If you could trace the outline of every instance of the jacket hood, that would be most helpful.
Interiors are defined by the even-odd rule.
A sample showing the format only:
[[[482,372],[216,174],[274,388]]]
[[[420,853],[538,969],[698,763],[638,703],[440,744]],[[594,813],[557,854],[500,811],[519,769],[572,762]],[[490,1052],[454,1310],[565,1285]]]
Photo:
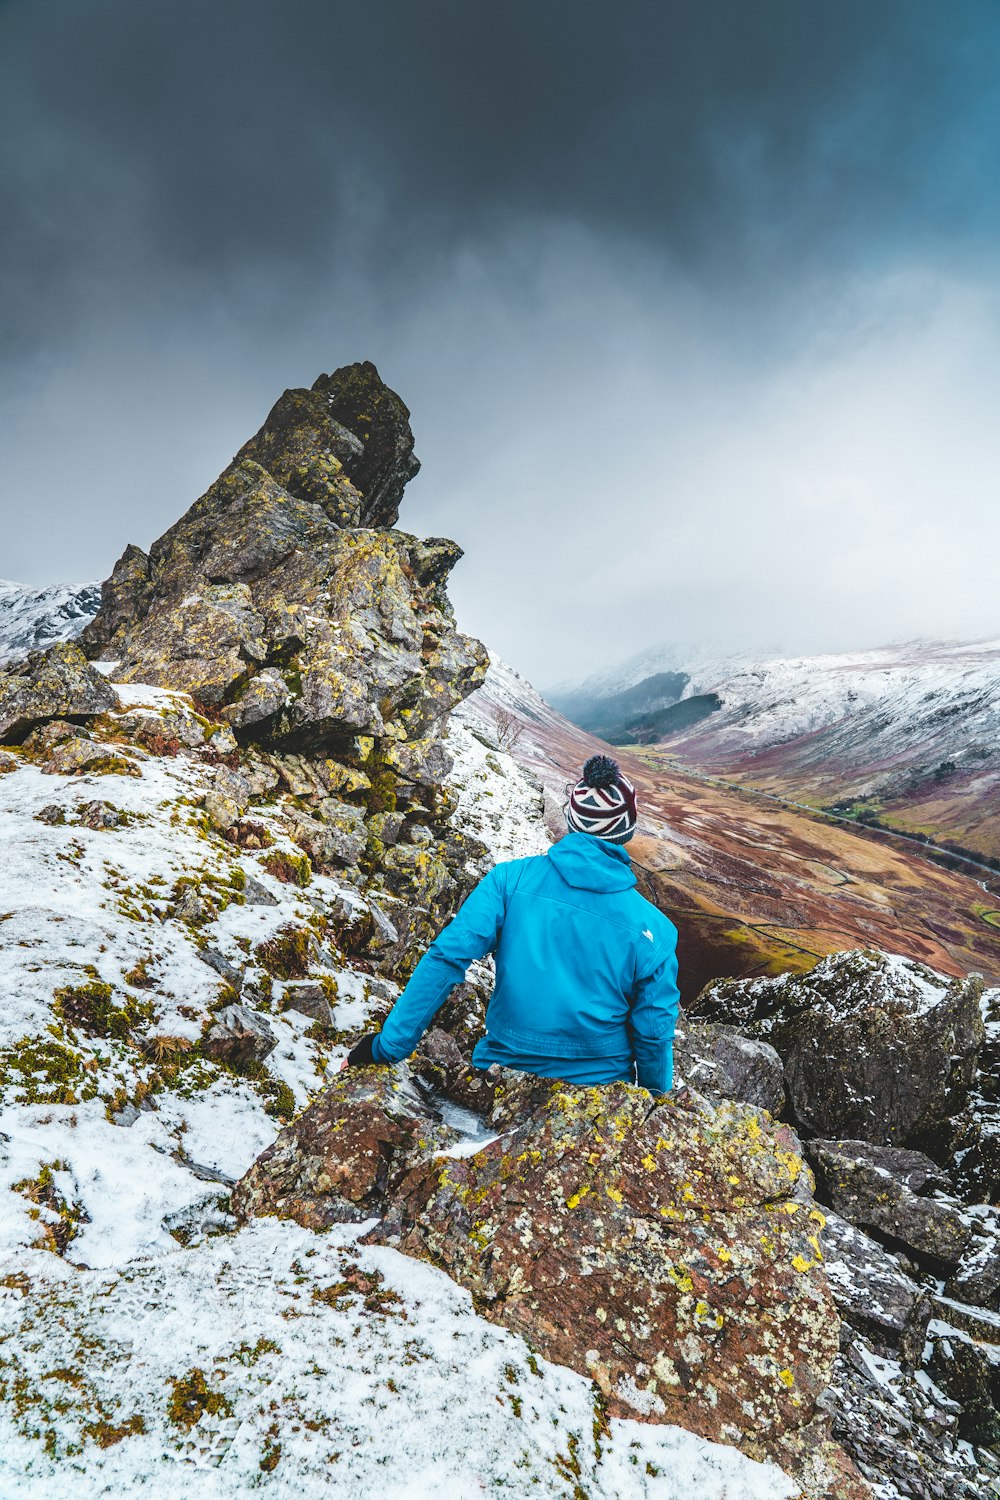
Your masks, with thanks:
[[[607,892],[619,892],[635,886],[636,879],[627,850],[622,846],[609,843],[587,833],[571,832],[550,849],[547,857],[567,884],[579,889]]]

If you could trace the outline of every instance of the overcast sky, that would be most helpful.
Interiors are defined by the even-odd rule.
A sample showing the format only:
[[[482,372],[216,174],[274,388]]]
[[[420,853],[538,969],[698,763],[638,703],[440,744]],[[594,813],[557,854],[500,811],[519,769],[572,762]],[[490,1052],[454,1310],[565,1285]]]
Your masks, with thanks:
[[[371,358],[410,407],[422,471],[403,499],[402,528],[455,537],[467,551],[451,584],[460,621],[544,687],[666,640],[795,652],[861,647],[914,636],[1000,636],[1000,279],[1000,7],[995,0],[647,0],[364,0],[0,0],[0,575],[32,583],[105,577],[129,540],[147,547],[212,481],[283,390],[354,359]]]

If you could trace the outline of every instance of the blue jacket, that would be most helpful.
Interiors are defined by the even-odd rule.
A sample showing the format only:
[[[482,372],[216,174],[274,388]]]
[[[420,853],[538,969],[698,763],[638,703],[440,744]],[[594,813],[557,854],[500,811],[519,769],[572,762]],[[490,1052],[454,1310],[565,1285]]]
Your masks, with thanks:
[[[668,1092],[673,1082],[672,1045],[678,1010],[676,928],[637,892],[627,849],[573,831],[544,854],[499,864],[482,879],[421,959],[374,1042],[373,1054],[380,1063],[396,1062],[411,1054],[454,985],[462,981],[469,963],[492,952],[496,959],[496,984],[486,1015],[487,1033],[474,1050],[473,1061],[484,1069],[494,1061],[525,1071],[582,1084],[635,1081],[654,1092]]]

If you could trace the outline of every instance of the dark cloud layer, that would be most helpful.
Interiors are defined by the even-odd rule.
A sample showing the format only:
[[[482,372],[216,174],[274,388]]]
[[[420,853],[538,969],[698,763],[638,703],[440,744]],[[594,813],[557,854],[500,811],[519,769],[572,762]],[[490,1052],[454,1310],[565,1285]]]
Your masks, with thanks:
[[[9,0],[0,4],[0,411],[8,434],[0,468],[6,539],[0,572],[34,578],[105,571],[126,540],[149,541],[223,464],[284,383],[303,383],[341,359],[375,356],[412,406],[426,472],[414,487],[409,523],[434,522],[466,542],[473,620],[544,676],[600,649],[588,633],[557,645],[537,598],[537,575],[490,579],[479,557],[499,521],[517,557],[558,546],[566,525],[600,523],[607,496],[572,453],[630,389],[642,425],[605,434],[604,465],[626,448],[629,492],[615,504],[669,558],[669,534],[655,525],[658,477],[670,472],[674,505],[689,506],[698,489],[697,456],[677,467],[693,422],[710,446],[763,381],[787,392],[804,369],[840,368],[889,325],[885,346],[900,351],[903,325],[933,323],[945,294],[928,292],[928,276],[979,284],[998,240],[1000,8],[986,0],[945,8],[935,1],[671,0],[596,5],[589,0],[385,0],[359,5],[327,0]],[[622,613],[603,641],[607,652],[643,645],[660,614],[635,622]],[[534,462],[528,507],[511,495],[511,459],[520,453]],[[801,631],[802,644],[833,642],[838,596],[832,579],[820,631]],[[572,580],[550,580],[568,616],[578,608]],[[865,628],[910,628],[893,611],[866,615]],[[610,537],[610,563],[627,571],[627,550]],[[774,615],[773,631],[795,636],[795,621]],[[720,626],[737,635],[742,607]],[[815,484],[805,452],[803,485]]]

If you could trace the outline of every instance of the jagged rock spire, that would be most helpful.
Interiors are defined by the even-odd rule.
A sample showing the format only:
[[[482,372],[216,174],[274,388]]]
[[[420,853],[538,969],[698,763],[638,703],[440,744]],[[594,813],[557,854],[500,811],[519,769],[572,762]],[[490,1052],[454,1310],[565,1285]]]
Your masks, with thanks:
[[[373,752],[409,779],[418,778],[451,708],[483,679],[486,650],[456,630],[443,584],[462,550],[441,538],[425,542],[391,529],[404,485],[418,467],[406,407],[367,361],[321,376],[312,388],[285,391],[259,430],[210,489],[146,553],[129,546],[104,589],[104,603],[83,637],[89,654],[117,660],[116,679],[183,689],[223,716],[242,740],[369,760]]]

